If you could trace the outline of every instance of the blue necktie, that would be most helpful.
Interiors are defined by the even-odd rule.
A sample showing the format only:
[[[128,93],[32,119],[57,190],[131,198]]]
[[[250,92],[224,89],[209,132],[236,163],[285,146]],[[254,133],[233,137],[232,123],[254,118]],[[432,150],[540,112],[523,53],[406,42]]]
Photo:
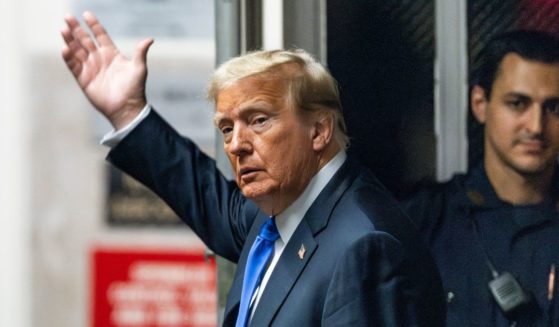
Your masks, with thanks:
[[[271,216],[262,226],[259,233],[254,242],[249,253],[245,270],[238,317],[237,316],[236,327],[242,327],[247,326],[250,315],[250,303],[254,293],[262,278],[267,264],[273,251],[275,241],[280,237],[275,222],[275,217]]]

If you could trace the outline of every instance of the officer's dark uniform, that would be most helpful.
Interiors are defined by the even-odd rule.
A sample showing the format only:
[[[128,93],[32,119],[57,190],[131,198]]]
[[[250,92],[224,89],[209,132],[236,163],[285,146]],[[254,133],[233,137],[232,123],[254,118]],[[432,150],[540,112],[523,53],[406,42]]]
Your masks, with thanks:
[[[449,327],[462,326],[559,326],[559,294],[559,207],[559,174],[555,173],[550,194],[544,202],[538,205],[514,206],[499,200],[489,182],[481,164],[468,174],[455,176],[451,181],[420,192],[404,203],[404,208],[421,229],[424,239],[428,242],[440,270],[448,304],[447,321]],[[532,305],[526,307],[511,320],[505,317],[492,297],[487,283],[494,278],[487,263],[487,257],[499,273],[510,272],[533,298]],[[553,264],[556,268],[554,299],[548,300],[550,273]]]

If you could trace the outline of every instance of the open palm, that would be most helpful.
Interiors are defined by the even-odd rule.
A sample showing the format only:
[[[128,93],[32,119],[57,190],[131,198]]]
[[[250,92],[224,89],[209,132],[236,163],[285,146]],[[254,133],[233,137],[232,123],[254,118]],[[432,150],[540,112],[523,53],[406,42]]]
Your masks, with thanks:
[[[152,38],[139,42],[131,60],[120,53],[103,27],[92,13],[86,12],[84,16],[85,21],[94,36],[91,36],[82,28],[76,18],[70,15],[65,18],[68,27],[61,31],[66,45],[62,52],[64,60],[88,99],[117,129],[125,125],[135,117],[146,104],[145,93],[145,86],[147,74],[146,58],[149,47],[153,42]]]

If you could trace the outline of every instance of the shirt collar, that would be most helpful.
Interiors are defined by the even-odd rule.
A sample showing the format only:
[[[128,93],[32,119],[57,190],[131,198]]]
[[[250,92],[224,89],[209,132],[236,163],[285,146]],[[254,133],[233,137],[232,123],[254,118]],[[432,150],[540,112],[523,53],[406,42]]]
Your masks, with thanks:
[[[309,208],[316,199],[320,193],[346,160],[347,156],[345,151],[341,150],[323,167],[319,171],[310,181],[302,194],[288,207],[281,213],[276,216],[276,223],[281,239],[286,245]]]

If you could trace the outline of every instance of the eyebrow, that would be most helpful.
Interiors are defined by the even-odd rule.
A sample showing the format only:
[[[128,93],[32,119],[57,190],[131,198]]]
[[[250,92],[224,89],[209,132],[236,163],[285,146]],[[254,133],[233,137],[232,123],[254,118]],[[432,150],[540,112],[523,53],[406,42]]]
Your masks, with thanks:
[[[524,99],[528,99],[532,100],[533,98],[530,96],[526,94],[519,92],[513,92],[515,91],[504,94],[505,99],[507,97],[516,97]],[[551,101],[558,101],[559,99],[559,95],[555,96],[551,96],[544,99],[544,102]]]
[[[238,107],[238,111],[239,116],[245,116],[255,112],[265,111],[270,114],[271,113],[267,110],[273,106],[271,104],[265,101],[255,101],[251,102],[242,104]],[[223,121],[231,120],[220,112],[215,112],[213,119],[215,126],[220,126],[218,125]]]
[[[219,126],[220,122],[224,120],[225,120],[225,118],[223,114],[215,112],[213,118],[213,122],[215,126]]]
[[[530,99],[531,97],[528,95],[520,92],[516,92],[512,91],[514,92],[509,92],[504,94],[504,97],[517,97]]]

